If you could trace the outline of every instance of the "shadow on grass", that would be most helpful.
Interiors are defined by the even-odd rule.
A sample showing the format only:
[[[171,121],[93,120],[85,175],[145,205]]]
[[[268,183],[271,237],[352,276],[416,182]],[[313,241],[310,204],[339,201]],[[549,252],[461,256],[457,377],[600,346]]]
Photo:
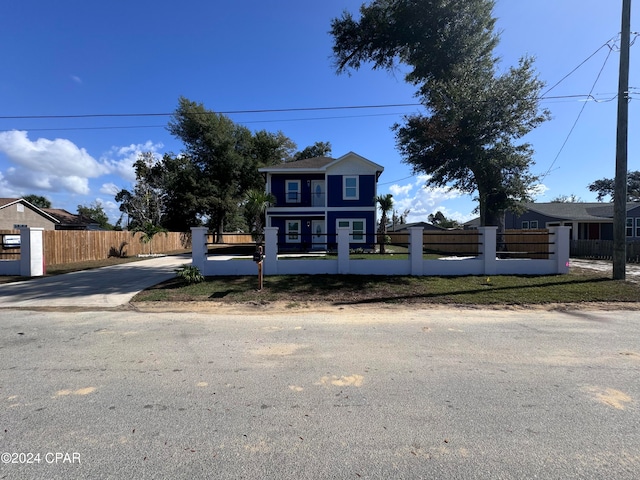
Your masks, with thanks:
[[[484,284],[481,288],[463,290],[432,293],[425,293],[405,295],[399,295],[352,300],[353,301],[337,301],[333,304],[338,306],[343,305],[373,304],[378,303],[389,303],[422,299],[425,300],[460,296],[465,295],[487,294],[489,292],[494,292],[518,290],[524,292],[528,290],[535,289],[575,285],[594,284],[611,281],[610,279],[604,278],[589,279],[566,282],[549,282],[533,285],[516,285],[501,287],[490,286],[488,289]],[[515,298],[513,303],[518,303]]]

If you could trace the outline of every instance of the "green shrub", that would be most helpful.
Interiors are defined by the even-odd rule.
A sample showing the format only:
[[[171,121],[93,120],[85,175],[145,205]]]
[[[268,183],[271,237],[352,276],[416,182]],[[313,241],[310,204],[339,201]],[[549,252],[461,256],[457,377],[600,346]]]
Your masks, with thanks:
[[[197,267],[193,265],[185,264],[175,270],[178,278],[182,279],[185,283],[189,285],[202,282],[206,279],[205,278]]]

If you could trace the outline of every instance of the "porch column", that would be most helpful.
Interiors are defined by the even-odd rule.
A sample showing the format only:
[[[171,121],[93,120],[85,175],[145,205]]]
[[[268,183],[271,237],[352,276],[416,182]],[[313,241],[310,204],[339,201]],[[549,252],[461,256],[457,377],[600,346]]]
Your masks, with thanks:
[[[423,235],[424,227],[410,227],[409,230],[410,234],[409,241],[409,257],[411,264],[411,275],[418,276],[423,275],[423,267],[424,263],[423,258]]]
[[[350,233],[350,229],[347,227],[339,227],[337,230],[338,252],[338,274],[350,274],[349,261],[350,263],[349,257]]]
[[[25,228],[20,228],[20,235],[21,239],[20,250],[20,275],[28,277],[41,276],[44,274],[44,255],[43,234],[44,228],[29,227]]]
[[[192,265],[198,268],[201,273],[206,276],[208,272],[205,272],[205,266],[208,253],[207,240],[208,227],[191,227],[192,237]]]
[[[266,227],[264,230],[265,239],[264,266],[264,273],[270,275],[274,275],[278,273],[277,263],[278,247],[277,243],[278,241],[278,233],[279,229],[276,227]]]
[[[496,261],[496,255],[497,227],[493,226],[489,226],[485,227],[479,227],[478,231],[481,237],[480,239],[481,243],[479,246],[479,257],[484,261],[484,275],[495,275],[497,270]]]

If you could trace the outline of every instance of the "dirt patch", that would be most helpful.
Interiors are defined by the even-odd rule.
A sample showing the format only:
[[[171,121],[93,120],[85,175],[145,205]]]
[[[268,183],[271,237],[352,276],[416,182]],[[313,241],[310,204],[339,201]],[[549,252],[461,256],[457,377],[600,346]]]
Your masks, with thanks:
[[[272,314],[311,312],[316,313],[326,312],[331,313],[360,311],[358,312],[373,311],[378,313],[387,310],[391,313],[401,310],[415,310],[419,308],[424,308],[432,310],[493,310],[526,311],[536,310],[547,311],[571,311],[575,310],[608,311],[640,311],[640,302],[630,303],[600,302],[538,304],[534,305],[494,305],[484,306],[428,304],[392,305],[387,304],[369,305],[351,305],[347,306],[337,305],[330,302],[311,302],[293,305],[289,302],[239,303],[231,303],[204,301],[202,302],[138,302],[130,305],[133,310],[142,312],[153,313],[175,312],[212,313],[218,314],[241,315],[249,313]]]

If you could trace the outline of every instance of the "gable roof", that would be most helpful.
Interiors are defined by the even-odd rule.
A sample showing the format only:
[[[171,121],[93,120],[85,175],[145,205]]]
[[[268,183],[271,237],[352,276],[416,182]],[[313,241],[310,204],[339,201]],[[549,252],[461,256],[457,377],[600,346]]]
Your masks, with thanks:
[[[22,204],[51,221],[55,223],[60,223],[58,219],[43,209],[39,208],[22,198],[0,198],[0,209],[2,209],[18,203]]]
[[[608,203],[597,202],[591,203],[575,202],[571,203],[555,202],[549,202],[545,203],[525,203],[524,206],[528,211],[537,213],[545,216],[567,221],[574,221],[606,223],[613,221],[614,209],[614,202]],[[480,218],[477,217],[463,224],[464,227],[472,228],[480,226]],[[625,206],[628,213],[631,209],[640,208],[640,202],[628,202]]]
[[[77,214],[73,214],[63,209],[44,208],[46,209],[41,209],[53,217],[57,219],[60,224],[64,226],[79,226],[77,227],[92,225],[97,225],[98,222],[89,217],[83,215]]]
[[[262,173],[315,173],[324,172],[328,169],[350,157],[355,157],[359,160],[369,164],[379,175],[384,169],[384,167],[369,160],[353,152],[350,152],[336,159],[328,157],[317,157],[290,162],[259,168],[258,171]]]
[[[526,203],[525,206],[528,210],[547,216],[565,220],[584,221],[592,221],[601,222],[613,219],[614,203],[557,203]],[[640,207],[640,203],[628,202],[626,205],[626,212],[634,208]]]

